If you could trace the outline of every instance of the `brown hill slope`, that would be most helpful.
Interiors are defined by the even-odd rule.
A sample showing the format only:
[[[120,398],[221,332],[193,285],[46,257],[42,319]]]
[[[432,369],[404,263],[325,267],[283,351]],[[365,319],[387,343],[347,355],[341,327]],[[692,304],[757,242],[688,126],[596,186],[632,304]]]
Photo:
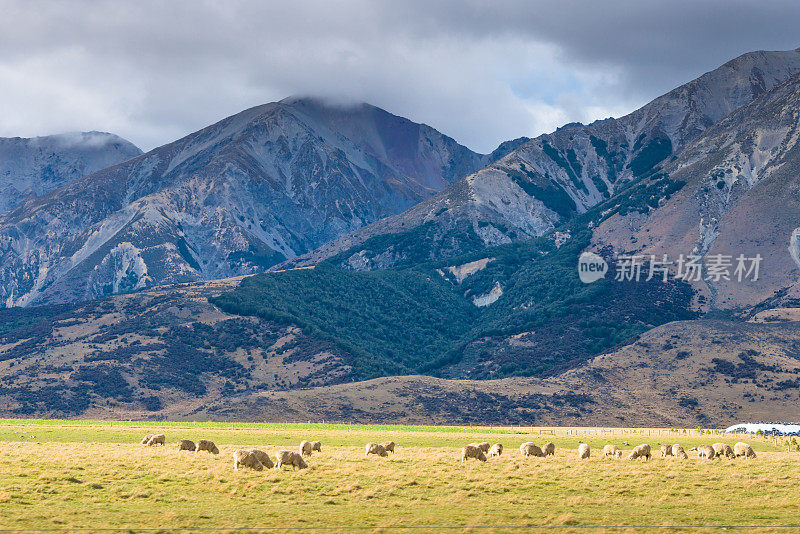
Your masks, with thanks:
[[[105,418],[162,418],[180,420],[316,420],[374,422],[697,426],[718,427],[740,420],[799,418],[800,326],[786,310],[762,311],[756,322],[694,321],[670,323],[645,333],[638,341],[615,352],[601,355],[572,370],[545,379],[517,378],[483,381],[449,380],[418,376],[384,378],[361,382],[348,382],[348,355],[335,346],[306,337],[297,329],[254,319],[226,315],[207,303],[206,298],[231,286],[236,280],[154,289],[63,309],[37,309],[38,317],[28,319],[29,327],[3,333],[0,349],[0,416],[71,416]]]

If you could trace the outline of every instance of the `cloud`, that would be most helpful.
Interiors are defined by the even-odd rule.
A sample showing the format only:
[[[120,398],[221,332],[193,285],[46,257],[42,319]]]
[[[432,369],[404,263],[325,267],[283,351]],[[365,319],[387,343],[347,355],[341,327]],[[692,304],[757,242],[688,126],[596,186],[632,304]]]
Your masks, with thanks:
[[[425,122],[477,150],[488,152],[503,140],[550,131],[567,121],[588,121],[626,113],[668,90],[744,52],[755,49],[788,49],[798,46],[795,27],[800,7],[792,2],[640,2],[509,1],[322,1],[266,2],[254,0],[198,1],[130,1],[78,0],[74,2],[6,0],[0,26],[0,136],[34,136],[62,131],[101,130],[116,132],[147,150],[175,139],[243,109],[297,94],[366,101],[416,121]]]

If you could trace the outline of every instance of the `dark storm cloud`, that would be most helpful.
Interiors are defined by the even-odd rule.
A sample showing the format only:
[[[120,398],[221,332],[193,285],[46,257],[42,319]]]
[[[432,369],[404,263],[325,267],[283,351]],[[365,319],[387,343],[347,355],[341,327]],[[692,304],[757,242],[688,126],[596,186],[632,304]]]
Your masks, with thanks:
[[[103,129],[121,134],[147,149],[169,141],[247,107],[295,94],[313,94],[341,100],[364,100],[415,120],[426,122],[474,148],[487,152],[505,138],[542,133],[571,120],[588,121],[629,111],[664,92],[744,52],[757,49],[788,49],[800,46],[796,30],[800,8],[795,2],[547,2],[513,1],[271,2],[238,0],[169,2],[119,1],[38,2],[0,0],[0,135],[32,135],[71,130]]]

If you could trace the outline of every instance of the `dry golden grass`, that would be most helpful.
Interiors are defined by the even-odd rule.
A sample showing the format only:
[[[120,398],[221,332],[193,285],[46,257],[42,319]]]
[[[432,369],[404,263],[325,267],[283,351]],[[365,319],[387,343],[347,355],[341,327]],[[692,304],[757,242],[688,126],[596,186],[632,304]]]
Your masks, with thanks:
[[[648,463],[599,458],[602,443],[631,441],[626,450],[642,441],[626,434],[598,439],[578,435],[553,439],[558,447],[555,457],[522,459],[517,446],[528,439],[541,445],[550,437],[537,434],[401,432],[283,429],[122,428],[94,427],[68,429],[36,424],[22,427],[0,424],[0,528],[161,528],[312,527],[399,526],[488,526],[501,533],[511,526],[556,525],[579,528],[589,525],[683,525],[688,532],[697,526],[797,524],[800,513],[800,454],[780,452],[768,443],[753,441],[759,455],[754,461],[720,459],[712,462],[655,458]],[[300,438],[321,439],[323,451],[310,457],[308,470],[233,471],[231,452],[243,446],[262,448],[273,456],[278,449],[297,446]],[[459,445],[478,440],[505,443],[505,455],[485,462],[460,463]],[[217,441],[220,456],[179,452],[174,443],[181,437],[193,439],[206,435]],[[363,443],[391,438],[398,443],[396,455],[364,458]],[[145,447],[138,444],[141,433],[165,432],[168,447]],[[580,438],[592,444],[594,457],[579,462],[575,449]],[[712,436],[665,440],[689,446],[722,440]],[[14,435],[35,436],[37,441],[11,441]]]

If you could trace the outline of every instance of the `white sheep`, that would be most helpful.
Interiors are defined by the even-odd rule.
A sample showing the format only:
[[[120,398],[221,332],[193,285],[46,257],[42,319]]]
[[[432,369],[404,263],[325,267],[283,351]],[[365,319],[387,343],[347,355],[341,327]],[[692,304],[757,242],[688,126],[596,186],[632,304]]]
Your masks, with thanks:
[[[631,452],[628,457],[629,460],[633,460],[641,458],[644,458],[645,462],[649,460],[651,456],[651,449],[649,444],[642,444],[633,448]]]
[[[238,471],[240,466],[250,468],[258,471],[262,471],[264,467],[257,457],[252,451],[240,450],[236,450],[233,454],[234,470]]]
[[[545,455],[541,448],[536,445],[532,442],[526,442],[520,445],[520,451],[522,456],[525,457],[533,456],[536,457],[544,457]]]
[[[281,469],[283,465],[291,465],[293,470],[298,468],[301,469],[307,468],[308,466],[301,454],[293,451],[282,450],[277,452],[277,460],[275,464],[275,469]]]
[[[735,456],[733,449],[727,444],[719,442],[720,443],[714,443],[712,446],[715,452],[715,456],[720,458],[724,456],[728,458],[734,458]]]
[[[621,458],[622,452],[616,445],[612,444],[608,444],[604,446],[603,453],[605,457],[612,457]]]
[[[470,443],[469,445],[477,447],[483,451],[484,453],[488,452],[491,446],[490,443],[486,442],[473,442],[475,443]]]
[[[195,450],[196,454],[201,451],[206,451],[213,454],[219,454],[219,450],[213,441],[202,439],[197,442]]]
[[[707,459],[711,460],[716,457],[716,453],[713,447],[708,445],[699,445],[697,448],[697,454],[698,458],[703,459]]]
[[[502,455],[503,451],[503,445],[499,443],[496,443],[492,445],[492,446],[489,450],[489,454],[488,452],[489,457],[498,457]]]
[[[248,451],[253,454],[262,465],[268,469],[273,468],[274,465],[268,454],[260,450],[256,449],[252,449]]]
[[[687,459],[688,457],[687,453],[686,452],[683,447],[679,444],[673,444],[672,446],[672,450],[673,456],[679,459]]]
[[[388,455],[385,448],[381,445],[377,443],[371,442],[365,445],[365,457],[371,454],[374,454],[382,457],[386,457]]]
[[[474,458],[482,462],[486,462],[487,460],[486,456],[483,450],[475,445],[470,444],[463,447],[461,453],[461,459],[462,463],[470,458]]]
[[[160,444],[165,447],[166,439],[164,434],[155,434],[150,437],[145,445],[152,446]]]
[[[756,458],[756,454],[750,445],[743,442],[739,442],[734,445],[734,453],[736,458],[742,456],[747,459]]]
[[[578,450],[578,457],[581,459],[586,459],[590,458],[590,446],[584,443],[579,445]]]
[[[191,451],[195,451],[196,446],[194,442],[190,440],[186,439],[180,439],[178,442],[178,450],[181,451],[186,450]]]

